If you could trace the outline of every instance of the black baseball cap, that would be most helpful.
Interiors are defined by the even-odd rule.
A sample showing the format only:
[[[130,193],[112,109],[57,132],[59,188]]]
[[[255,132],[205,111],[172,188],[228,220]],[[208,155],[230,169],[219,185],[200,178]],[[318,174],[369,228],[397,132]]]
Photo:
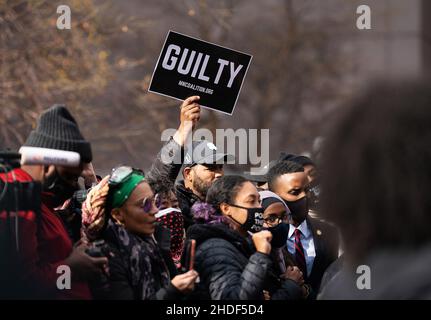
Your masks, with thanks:
[[[217,148],[213,143],[206,140],[202,140],[198,141],[193,141],[191,150],[188,148],[184,159],[184,163],[186,167],[191,167],[198,164],[204,165],[215,164],[223,164],[229,161],[234,161],[235,157],[232,155],[218,152]]]

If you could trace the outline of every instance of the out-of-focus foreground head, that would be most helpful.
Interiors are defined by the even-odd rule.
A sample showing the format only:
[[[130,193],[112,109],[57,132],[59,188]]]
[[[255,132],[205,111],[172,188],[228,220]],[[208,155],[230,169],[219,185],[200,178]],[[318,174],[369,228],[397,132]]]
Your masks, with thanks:
[[[339,226],[345,243],[345,252],[357,260],[379,248],[416,248],[431,242],[431,198],[430,193],[431,169],[431,86],[423,82],[405,81],[393,83],[380,83],[373,86],[344,110],[330,130],[325,142],[322,166],[322,216]]]

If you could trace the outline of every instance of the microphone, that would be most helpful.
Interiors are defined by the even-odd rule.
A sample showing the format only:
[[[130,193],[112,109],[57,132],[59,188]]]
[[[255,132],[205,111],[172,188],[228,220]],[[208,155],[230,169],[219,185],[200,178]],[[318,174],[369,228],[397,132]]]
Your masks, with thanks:
[[[80,155],[76,152],[60,150],[44,148],[23,146],[18,150],[21,155],[21,165],[58,165],[62,166],[75,167],[79,166],[80,162]]]

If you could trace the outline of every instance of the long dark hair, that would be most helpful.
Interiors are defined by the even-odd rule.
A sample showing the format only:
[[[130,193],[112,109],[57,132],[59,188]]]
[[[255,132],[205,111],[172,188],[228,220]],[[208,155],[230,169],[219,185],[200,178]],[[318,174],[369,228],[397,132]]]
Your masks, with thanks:
[[[420,83],[400,82],[379,84],[375,85],[363,95],[353,102],[340,117],[330,133],[324,145],[322,163],[322,216],[337,224],[344,238],[346,253],[356,259],[362,258],[371,251],[382,248],[416,247],[431,242],[431,198],[430,194],[431,168],[431,86]]]
[[[248,181],[248,180],[241,176],[233,175],[227,175],[229,176],[224,176],[216,180],[212,185],[208,191],[206,199],[206,202],[212,205],[216,209],[217,213],[221,214],[220,208],[220,204],[225,203],[233,203],[239,191],[244,183]]]

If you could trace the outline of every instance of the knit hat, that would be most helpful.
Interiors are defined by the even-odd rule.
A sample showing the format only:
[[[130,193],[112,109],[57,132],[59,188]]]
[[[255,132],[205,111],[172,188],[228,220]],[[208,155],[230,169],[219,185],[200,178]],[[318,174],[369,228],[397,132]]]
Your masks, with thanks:
[[[79,153],[81,157],[81,161],[88,163],[92,161],[92,155],[91,146],[89,142],[85,140],[80,131],[76,121],[64,105],[58,105],[58,103],[42,113],[38,121],[36,129],[31,132],[24,144],[26,146],[46,148],[69,151],[73,151]]]

